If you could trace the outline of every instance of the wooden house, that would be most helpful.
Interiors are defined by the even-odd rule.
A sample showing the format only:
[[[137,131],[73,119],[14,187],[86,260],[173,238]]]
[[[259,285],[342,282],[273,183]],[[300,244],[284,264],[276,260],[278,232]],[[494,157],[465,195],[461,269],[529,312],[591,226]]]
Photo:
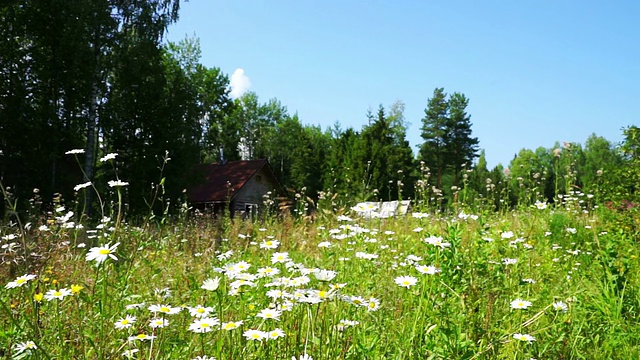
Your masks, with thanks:
[[[223,161],[217,163],[196,165],[194,169],[195,184],[187,191],[189,201],[193,207],[202,211],[221,213],[227,206],[232,216],[239,214],[246,216],[254,215],[259,208],[263,207],[267,199],[273,199],[284,193],[281,186],[267,160],[263,160]]]

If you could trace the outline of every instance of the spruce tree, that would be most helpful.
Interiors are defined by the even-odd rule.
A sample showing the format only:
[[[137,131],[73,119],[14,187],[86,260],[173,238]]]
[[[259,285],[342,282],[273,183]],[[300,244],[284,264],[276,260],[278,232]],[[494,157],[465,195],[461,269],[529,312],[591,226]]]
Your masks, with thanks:
[[[441,188],[442,184],[442,178],[446,167],[447,145],[448,138],[447,133],[448,114],[449,106],[444,88],[435,88],[432,98],[428,99],[428,105],[425,111],[425,115],[422,120],[421,136],[424,141],[419,150],[419,159],[425,162],[426,166],[430,168],[432,173],[436,175],[436,187]]]

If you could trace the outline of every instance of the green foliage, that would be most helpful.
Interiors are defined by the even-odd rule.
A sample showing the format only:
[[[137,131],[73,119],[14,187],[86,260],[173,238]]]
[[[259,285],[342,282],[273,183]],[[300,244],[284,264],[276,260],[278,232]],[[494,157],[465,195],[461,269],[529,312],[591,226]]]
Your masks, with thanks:
[[[435,88],[433,97],[429,99],[422,123],[421,135],[424,141],[420,148],[418,157],[434,175],[433,185],[455,204],[458,200],[462,186],[460,179],[462,177],[466,185],[468,175],[462,172],[472,167],[472,163],[478,154],[478,139],[471,136],[472,134],[470,116],[465,112],[469,101],[463,94],[455,92],[448,97],[443,88]]]

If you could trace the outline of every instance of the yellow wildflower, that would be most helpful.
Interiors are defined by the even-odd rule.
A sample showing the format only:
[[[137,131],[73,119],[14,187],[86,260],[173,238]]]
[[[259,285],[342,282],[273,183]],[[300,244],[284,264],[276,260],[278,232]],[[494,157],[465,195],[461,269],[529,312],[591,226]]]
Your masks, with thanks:
[[[72,284],[71,286],[71,290],[73,294],[79,294],[79,292],[84,288],[81,286],[76,284]]]

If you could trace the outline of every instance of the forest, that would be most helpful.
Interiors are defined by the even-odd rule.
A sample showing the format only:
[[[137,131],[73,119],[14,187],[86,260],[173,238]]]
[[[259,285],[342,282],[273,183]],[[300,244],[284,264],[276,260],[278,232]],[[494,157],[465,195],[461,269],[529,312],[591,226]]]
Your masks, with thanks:
[[[81,200],[88,205],[87,214],[96,204],[92,191],[74,190],[75,185],[90,183],[99,191],[107,191],[114,172],[130,184],[122,195],[131,215],[162,210],[164,206],[150,200],[160,191],[175,210],[192,182],[189,170],[194,164],[219,161],[221,150],[227,160],[267,158],[279,180],[292,195],[303,193],[312,205],[322,198],[350,194],[352,201],[409,199],[443,208],[464,199],[483,199],[483,203],[497,210],[536,200],[552,201],[571,191],[589,193],[599,189],[599,201],[631,201],[636,187],[638,127],[623,128],[625,141],[618,145],[594,134],[582,144],[557,142],[551,146],[521,150],[509,163],[489,169],[478,138],[473,136],[471,116],[466,110],[470,100],[461,92],[436,88],[426,101],[423,119],[405,119],[403,101],[362,111],[368,122],[360,130],[337,123],[329,129],[307,124],[276,98],[265,101],[251,91],[234,100],[230,95],[229,77],[218,68],[201,65],[199,39],[189,37],[177,43],[165,42],[167,27],[179,18],[178,0],[114,1],[105,0],[86,2],[49,1],[9,1],[0,7],[0,172],[4,193],[15,206],[25,208],[34,195],[48,203],[54,199]],[[407,121],[420,122],[423,142],[415,154],[406,138]],[[99,160],[112,153],[119,154],[111,163]],[[535,195],[526,195],[523,187],[536,188]]]

